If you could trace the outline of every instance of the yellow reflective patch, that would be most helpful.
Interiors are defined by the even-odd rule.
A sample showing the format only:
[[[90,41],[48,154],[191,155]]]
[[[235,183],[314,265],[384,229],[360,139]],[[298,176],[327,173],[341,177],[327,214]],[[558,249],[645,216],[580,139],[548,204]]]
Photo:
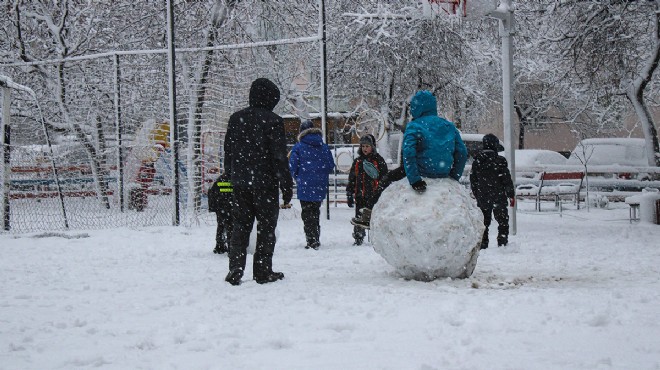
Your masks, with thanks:
[[[225,193],[233,192],[233,188],[222,188],[218,190],[220,191],[218,192]]]
[[[230,182],[217,182],[217,185],[220,187],[230,187],[232,186]]]

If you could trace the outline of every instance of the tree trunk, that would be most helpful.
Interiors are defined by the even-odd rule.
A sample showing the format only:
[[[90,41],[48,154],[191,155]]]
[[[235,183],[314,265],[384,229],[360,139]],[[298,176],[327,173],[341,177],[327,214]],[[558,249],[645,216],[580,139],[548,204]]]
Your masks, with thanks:
[[[194,210],[199,210],[201,206],[202,183],[201,146],[201,129],[202,123],[201,118],[204,105],[207,98],[207,92],[208,88],[207,84],[209,71],[212,63],[213,50],[209,50],[204,53],[204,58],[200,67],[201,69],[197,79],[194,83],[197,87],[195,90],[196,93],[192,100],[192,122],[188,122],[192,125],[192,134],[190,138],[192,145],[192,150],[190,163],[192,166],[192,177],[191,181],[192,185],[193,203]],[[223,6],[222,1],[216,1],[211,11],[212,18],[207,31],[207,37],[206,46],[211,48],[215,43],[215,31],[226,21],[227,15],[230,9]],[[227,7],[232,7],[235,2],[230,2]]]
[[[58,86],[59,92],[57,95],[60,108],[65,122],[70,124],[77,138],[87,152],[90,159],[90,163],[95,183],[99,186],[97,187],[101,192],[101,200],[104,207],[108,209],[111,207],[107,196],[107,185],[103,176],[103,171],[100,159],[97,154],[96,148],[92,144],[85,133],[81,125],[71,118],[66,104],[65,73],[64,65],[62,62],[58,67]]]
[[[106,209],[110,209],[110,205],[108,197],[108,184],[107,177],[108,173],[106,151],[106,142],[101,117],[97,116],[96,119],[96,123],[98,146],[98,162],[99,160],[98,173],[94,174],[96,180],[103,204],[105,205]]]
[[[650,81],[651,81],[660,61],[660,3],[656,3],[653,17],[655,26],[653,38],[655,44],[647,62],[644,66],[643,70],[639,73],[638,77],[631,82],[626,90],[626,95],[632,104],[639,119],[643,130],[646,143],[646,153],[649,166],[660,166],[660,149],[658,139],[658,135],[653,118],[644,99],[644,91]]]
[[[514,106],[516,113],[518,117],[519,125],[519,142],[518,149],[524,149],[525,147],[525,129],[528,123],[527,117],[522,111],[522,110],[519,105],[514,102]]]

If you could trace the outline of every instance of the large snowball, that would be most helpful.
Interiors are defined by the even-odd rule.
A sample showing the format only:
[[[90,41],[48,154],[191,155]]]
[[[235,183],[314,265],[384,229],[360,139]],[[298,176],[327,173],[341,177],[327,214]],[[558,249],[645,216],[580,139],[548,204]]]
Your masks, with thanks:
[[[482,214],[466,188],[453,179],[425,179],[428,185],[426,192],[420,194],[413,190],[406,179],[391,184],[384,192],[372,211],[371,228],[371,238],[374,249],[405,278],[427,281],[442,277],[465,278],[471,275],[476,265],[484,227]]]

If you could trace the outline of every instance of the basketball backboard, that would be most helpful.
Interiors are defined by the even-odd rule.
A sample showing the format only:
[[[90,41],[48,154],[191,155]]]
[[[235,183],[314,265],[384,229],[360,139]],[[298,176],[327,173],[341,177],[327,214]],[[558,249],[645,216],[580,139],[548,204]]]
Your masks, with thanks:
[[[431,19],[439,17],[451,17],[463,20],[476,20],[487,16],[498,7],[498,0],[422,0],[422,10],[424,18]]]

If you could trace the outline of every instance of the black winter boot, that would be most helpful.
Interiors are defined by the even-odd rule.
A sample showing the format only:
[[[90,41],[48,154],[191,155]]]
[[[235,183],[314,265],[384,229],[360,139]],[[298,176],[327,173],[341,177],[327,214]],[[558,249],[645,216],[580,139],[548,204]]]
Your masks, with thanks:
[[[320,242],[318,240],[314,239],[307,239],[307,244],[305,247],[305,249],[313,249],[318,250],[320,246]]]
[[[497,239],[498,243],[498,247],[501,246],[506,246],[508,243],[508,235],[498,235]]]
[[[488,236],[487,234],[483,234],[485,235],[483,236],[480,249],[487,249],[489,241]]]
[[[372,210],[367,208],[363,208],[361,211],[361,215],[360,217],[356,217],[351,219],[351,224],[358,227],[366,229],[370,229],[370,222]]]
[[[213,251],[214,254],[223,254],[229,251],[225,243],[217,243]]]
[[[365,236],[365,231],[358,228],[356,228],[356,229],[352,234],[353,237],[355,241],[353,245],[355,246],[359,246],[363,244],[363,240]]]
[[[231,285],[236,286],[240,285],[242,276],[243,275],[243,271],[239,269],[235,269],[237,270],[230,270],[228,274],[225,279],[225,281],[231,284]]]
[[[270,272],[269,274],[262,276],[254,276],[254,280],[259,284],[264,284],[273,282],[284,279],[284,274],[281,272]]]

